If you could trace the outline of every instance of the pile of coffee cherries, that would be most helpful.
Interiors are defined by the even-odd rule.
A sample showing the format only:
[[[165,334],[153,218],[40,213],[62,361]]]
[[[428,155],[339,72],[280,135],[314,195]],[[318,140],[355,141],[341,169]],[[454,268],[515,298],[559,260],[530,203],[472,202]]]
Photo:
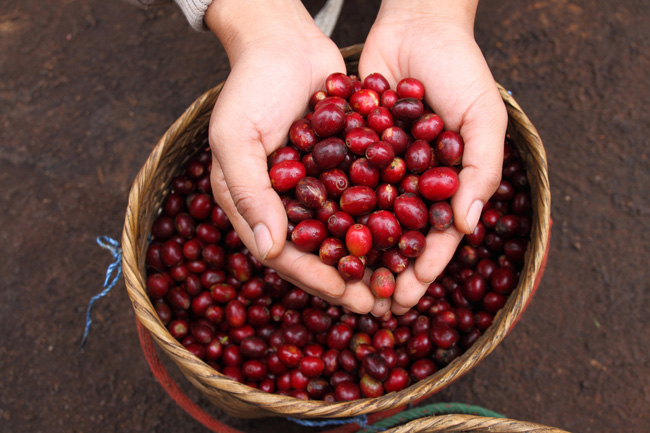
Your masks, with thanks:
[[[289,238],[301,251],[318,253],[323,262],[337,267],[342,277],[348,281],[360,281],[367,268],[374,270],[369,285],[374,295],[381,298],[390,297],[394,291],[396,275],[408,267],[411,260],[419,256],[426,246],[425,236],[429,229],[444,230],[453,225],[453,216],[449,200],[459,187],[458,174],[464,147],[463,138],[455,131],[444,131],[442,119],[426,107],[423,101],[425,90],[421,82],[413,78],[402,79],[393,91],[382,75],[375,73],[361,81],[341,73],[333,73],[326,79],[326,91],[318,91],[309,99],[310,111],[290,127],[288,145],[279,149],[269,157],[269,174],[273,187],[282,197],[289,221]]]
[[[451,261],[414,308],[403,315],[377,317],[355,314],[310,295],[279,277],[274,270],[263,266],[244,246],[222,209],[213,200],[210,185],[211,154],[207,148],[198,152],[173,180],[151,231],[152,239],[146,255],[146,288],[159,317],[172,335],[190,352],[227,377],[266,392],[331,402],[378,396],[400,390],[435,373],[467,350],[485,331],[517,285],[530,235],[532,211],[530,190],[523,162],[507,136],[505,140],[502,183],[484,208],[475,231],[463,239]],[[314,111],[291,128],[289,145],[269,156],[270,175],[276,189],[282,194],[290,220],[289,237],[295,244],[308,243],[331,265],[343,249],[347,251],[335,264],[353,279],[359,275],[340,263],[344,256],[367,267],[379,262],[392,276],[425,246],[419,235],[437,224],[439,213],[430,211],[434,203],[444,203],[448,196],[422,195],[423,178],[431,169],[445,168],[444,178],[455,181],[458,161],[446,162],[446,152],[437,153],[438,142],[447,140],[438,123],[437,116],[422,109],[419,85],[407,81],[393,93],[376,74],[363,81],[348,77],[354,91],[346,100],[330,87],[345,80],[340,77],[328,81],[327,92],[317,92],[310,103]],[[305,221],[320,222],[328,235],[309,236],[296,234]],[[418,208],[411,218],[400,217],[399,196],[405,200],[404,208]],[[377,167],[372,144],[389,165]],[[372,239],[370,250],[362,240],[367,233],[356,225],[369,228]],[[387,233],[395,231],[395,218],[403,233],[389,241]],[[449,132],[454,147],[460,147],[462,156],[462,139]],[[279,174],[280,169],[304,171],[304,175]],[[300,181],[318,190],[315,194],[301,190]],[[317,198],[321,206],[305,205],[305,197]],[[343,114],[343,129],[329,119]],[[416,132],[422,119],[430,136]],[[306,137],[315,134],[313,147],[304,145]],[[404,240],[406,232],[418,240]],[[351,229],[356,237],[347,240]]]

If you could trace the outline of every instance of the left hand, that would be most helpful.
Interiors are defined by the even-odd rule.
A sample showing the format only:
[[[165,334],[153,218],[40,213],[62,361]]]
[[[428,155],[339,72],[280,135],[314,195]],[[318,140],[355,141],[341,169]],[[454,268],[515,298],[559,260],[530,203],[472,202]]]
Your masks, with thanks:
[[[376,304],[372,314],[379,315],[391,308],[393,314],[403,314],[416,304],[433,281],[441,274],[453,255],[464,234],[472,233],[479,219],[482,209],[500,183],[507,115],[506,110],[488,66],[472,35],[476,1],[462,1],[454,2],[423,0],[412,2],[402,2],[398,0],[384,0],[375,23],[370,32],[360,59],[359,68],[361,79],[375,71],[385,76],[393,89],[400,79],[411,76],[419,80],[425,85],[425,101],[443,120],[445,129],[459,132],[465,143],[459,189],[451,200],[455,225],[443,232],[430,231],[427,237],[427,248],[412,266],[399,275],[391,306],[385,302]]]

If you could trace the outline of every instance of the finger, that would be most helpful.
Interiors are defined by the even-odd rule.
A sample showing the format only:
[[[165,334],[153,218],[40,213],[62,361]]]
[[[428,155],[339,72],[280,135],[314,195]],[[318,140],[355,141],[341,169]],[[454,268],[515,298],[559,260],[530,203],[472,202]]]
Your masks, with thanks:
[[[389,83],[391,89],[395,89],[397,82],[397,77],[399,77],[399,65],[397,61],[392,62],[388,62],[382,57],[382,53],[375,47],[382,44],[373,39],[370,43],[366,43],[365,47],[361,54],[358,67],[360,80],[364,80],[369,74],[377,73],[381,74]]]
[[[402,315],[408,312],[411,308],[409,307],[404,307],[400,305],[395,302],[392,302],[391,308],[391,312],[395,315]]]
[[[341,306],[355,313],[362,314],[366,314],[372,310],[375,304],[375,298],[371,293],[367,284],[370,276],[370,272],[366,272],[363,280],[356,282],[343,284],[343,290],[334,297],[323,291],[317,291],[312,287],[304,285],[302,281],[297,280],[289,275],[278,272],[280,276],[300,288],[313,295],[317,296],[331,304]],[[288,243],[285,249],[293,247],[292,243]],[[333,270],[332,266],[322,265]]]
[[[341,298],[345,293],[348,286],[334,267],[324,264],[316,254],[302,252],[295,247],[291,242],[287,242],[283,250],[280,255],[273,259],[265,260],[263,263],[277,271],[283,278],[311,294],[322,297],[327,296],[330,298]]]
[[[337,298],[333,298],[326,296],[321,297],[332,305],[339,305],[357,314],[366,314],[372,311],[375,305],[375,298],[370,291],[367,285],[361,281],[357,282],[349,283],[346,286],[343,295]]]
[[[370,313],[374,316],[379,318],[383,316],[387,312],[391,310],[392,302],[391,298],[375,298],[373,307]]]
[[[429,286],[443,271],[453,256],[458,245],[464,235],[453,226],[444,231],[431,231],[427,236],[425,249],[415,262],[399,275],[397,279],[395,292],[393,296],[393,305],[392,309],[395,314],[404,314],[403,308],[412,308],[425,293]]]
[[[217,125],[209,131],[211,147],[219,162],[224,183],[218,190],[222,195],[221,199],[225,200],[224,194],[229,194],[236,211],[246,222],[252,231],[255,240],[246,244],[255,256],[263,260],[269,258],[276,257],[282,249],[286,238],[287,222],[286,214],[280,198],[273,189],[267,172],[267,155],[261,143],[242,137],[225,133],[224,129]],[[222,188],[227,186],[227,192]]]
[[[393,296],[392,309],[393,313],[398,314],[404,314],[407,310],[416,305],[420,298],[426,291],[428,285],[417,278],[415,273],[414,266],[412,265],[407,267],[404,271],[399,274],[396,283],[396,288]]]
[[[484,94],[479,102],[473,105],[468,112],[460,129],[460,133],[464,140],[465,144],[462,162],[463,167],[459,175],[459,189],[452,198],[451,202],[454,213],[455,226],[462,232],[468,234],[472,232],[477,224],[484,206],[496,190],[501,179],[505,135],[507,124],[507,114],[504,104],[495,87],[494,91]]]

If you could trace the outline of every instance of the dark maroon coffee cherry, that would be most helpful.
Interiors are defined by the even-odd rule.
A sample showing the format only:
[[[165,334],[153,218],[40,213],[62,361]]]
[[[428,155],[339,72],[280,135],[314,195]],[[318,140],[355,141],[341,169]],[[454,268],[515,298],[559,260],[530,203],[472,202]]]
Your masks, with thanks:
[[[165,241],[171,237],[175,234],[175,230],[174,220],[168,216],[159,216],[154,222],[151,229],[153,237],[158,241]],[[377,178],[379,177],[377,171]]]
[[[371,238],[374,243],[379,249],[384,250],[394,247],[399,241],[402,231],[398,220],[393,213],[385,210],[382,210],[371,213],[368,219],[368,229],[371,234]]]
[[[307,207],[297,200],[290,200],[285,207],[285,210],[288,218],[291,222],[298,223],[310,219],[314,219],[314,210]]]
[[[389,167],[395,157],[395,153],[393,147],[389,143],[382,141],[378,141],[369,145],[366,150],[365,155],[368,161],[375,167],[381,170]]]
[[[318,178],[320,174],[321,174],[323,170],[315,161],[313,157],[313,153],[311,152],[306,154],[301,158],[301,162],[305,167],[306,175],[311,177]]]
[[[328,218],[327,223],[327,228],[330,234],[335,237],[340,239],[344,238],[346,234],[348,229],[354,224],[354,220],[347,212],[339,211],[334,214]]]
[[[327,346],[333,349],[341,351],[346,349],[349,345],[353,335],[353,331],[348,325],[339,322],[333,325],[329,330],[327,336]]]
[[[289,131],[289,140],[297,149],[303,152],[311,152],[318,141],[318,138],[314,130],[312,129],[310,121],[305,119],[299,119],[292,124]]]
[[[395,274],[398,274],[405,270],[408,266],[409,262],[409,258],[401,254],[398,248],[391,248],[383,253],[381,259],[381,263]]]
[[[477,225],[471,234],[465,235],[464,239],[465,239],[467,243],[477,248],[483,241],[487,232],[486,231],[486,227],[480,220]]]
[[[482,300],[487,290],[487,283],[485,279],[479,274],[474,274],[467,279],[463,284],[462,288],[463,294],[466,299],[471,302],[478,302]]]
[[[392,146],[394,150],[396,155],[402,155],[412,140],[412,138],[402,129],[396,126],[392,126],[384,130],[381,136],[381,140],[388,143]]]
[[[296,198],[307,207],[313,209],[317,209],[322,206],[327,198],[327,191],[324,184],[319,180],[313,177],[308,176],[299,180],[295,188],[296,194]]]
[[[501,181],[491,199],[498,201],[504,201],[511,200],[515,194],[515,190],[511,183],[506,180],[501,180]]]
[[[353,255],[347,255],[340,259],[337,265],[338,270],[343,279],[350,282],[360,281],[363,277],[365,267],[361,260],[357,257]]]
[[[197,220],[201,220],[209,218],[211,214],[214,203],[212,196],[204,193],[200,193],[193,196],[191,200],[188,204],[188,212],[191,216]]]
[[[400,237],[398,244],[399,251],[406,257],[411,258],[415,258],[422,254],[426,245],[426,240],[425,236],[420,231],[410,230],[403,233]]]
[[[432,156],[432,149],[428,142],[421,140],[416,140],[408,146],[404,154],[404,158],[407,170],[412,173],[417,174],[423,173],[425,171],[430,168]]]
[[[362,365],[366,373],[372,377],[382,382],[388,378],[389,373],[389,369],[386,362],[379,354],[375,353],[371,353],[362,359]]]
[[[337,238],[331,237],[324,239],[319,248],[319,256],[322,262],[329,265],[336,266],[341,258],[349,254],[343,241]]]
[[[324,170],[335,168],[344,160],[348,150],[343,140],[336,137],[331,137],[320,141],[316,144],[312,152],[315,162]]]
[[[494,314],[502,308],[505,304],[507,300],[507,296],[494,292],[487,292],[482,301],[482,305],[486,312]]]
[[[319,220],[312,219],[310,220],[301,221],[294,229],[291,236],[291,240],[300,251],[309,252],[313,252],[318,250],[321,244],[327,236],[327,227]]]
[[[428,213],[428,221],[432,228],[439,231],[443,231],[452,226],[454,221],[453,216],[453,211],[449,202],[445,201],[439,201],[431,204]]]
[[[361,391],[358,385],[352,381],[348,380],[341,383],[335,386],[335,397],[336,401],[349,401],[356,400],[361,398]]]
[[[412,360],[416,360],[421,359],[426,357],[430,354],[433,349],[433,344],[427,332],[423,332],[414,335],[407,341],[407,352]]]
[[[445,131],[440,134],[436,140],[435,149],[436,155],[441,164],[448,166],[456,166],[461,165],[464,148],[464,143],[462,137],[457,132],[451,131]]]
[[[177,215],[184,210],[185,202],[183,196],[179,194],[174,193],[170,193],[165,199],[162,206],[165,215],[173,218]]]
[[[328,197],[332,199],[339,199],[342,194],[350,185],[350,181],[346,173],[339,169],[335,168],[320,173],[319,179],[324,185],[326,189]]]
[[[415,120],[422,116],[424,109],[423,105],[421,101],[417,99],[409,97],[398,99],[392,107],[391,112],[394,118],[400,120],[410,122]]]
[[[340,211],[340,207],[337,201],[331,199],[327,199],[323,204],[321,208],[315,210],[314,215],[316,219],[326,224],[329,217]]]
[[[403,227],[413,230],[418,230],[422,228],[427,224],[428,216],[427,208],[423,201],[416,195],[412,193],[404,193],[396,198],[394,204],[394,209],[395,215]]]
[[[442,324],[437,324],[431,327],[430,336],[433,344],[440,348],[447,349],[455,345],[458,341],[460,337],[458,332],[454,329],[449,326]]]
[[[160,298],[164,297],[167,293],[169,289],[170,284],[167,278],[163,274],[158,273],[154,274],[150,274],[147,278],[146,285],[147,291],[150,296],[154,298]]]
[[[511,268],[507,267],[496,267],[491,273],[489,277],[490,283],[492,288],[495,292],[503,295],[507,295],[511,293],[516,287],[518,282],[518,278],[515,272]]]

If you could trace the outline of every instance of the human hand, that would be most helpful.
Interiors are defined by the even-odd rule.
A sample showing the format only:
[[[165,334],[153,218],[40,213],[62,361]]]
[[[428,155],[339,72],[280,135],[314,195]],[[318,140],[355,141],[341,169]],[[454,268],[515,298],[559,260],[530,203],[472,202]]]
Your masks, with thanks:
[[[273,268],[285,279],[335,305],[342,305],[354,312],[368,313],[375,303],[367,285],[361,282],[346,284],[334,267],[323,264],[317,255],[299,251],[290,243],[285,243],[287,232],[287,217],[280,198],[271,186],[267,165],[267,156],[286,142],[289,129],[293,122],[304,115],[309,97],[324,86],[326,77],[333,72],[345,72],[345,64],[336,45],[319,30],[300,1],[282,0],[274,2],[254,2],[231,0],[215,0],[207,11],[205,21],[223,43],[231,64],[231,71],[215,105],[210,123],[209,139],[213,157],[211,180],[215,200],[225,211],[243,242],[262,263]]]
[[[391,305],[379,302],[373,311],[378,315],[390,308],[394,314],[402,314],[417,303],[433,280],[440,275],[452,257],[463,235],[471,233],[479,220],[482,208],[497,188],[500,181],[507,113],[487,64],[473,36],[473,26],[477,0],[452,2],[431,0],[404,2],[397,0],[384,0],[374,24],[368,36],[359,64],[361,79],[375,71],[387,78],[392,88],[404,77],[415,77],[423,83],[426,90],[425,101],[442,119],[446,129],[460,132],[465,144],[461,171],[459,175],[460,187],[451,200],[455,224],[444,232],[431,231],[427,236],[427,247],[420,257],[398,277]]]

